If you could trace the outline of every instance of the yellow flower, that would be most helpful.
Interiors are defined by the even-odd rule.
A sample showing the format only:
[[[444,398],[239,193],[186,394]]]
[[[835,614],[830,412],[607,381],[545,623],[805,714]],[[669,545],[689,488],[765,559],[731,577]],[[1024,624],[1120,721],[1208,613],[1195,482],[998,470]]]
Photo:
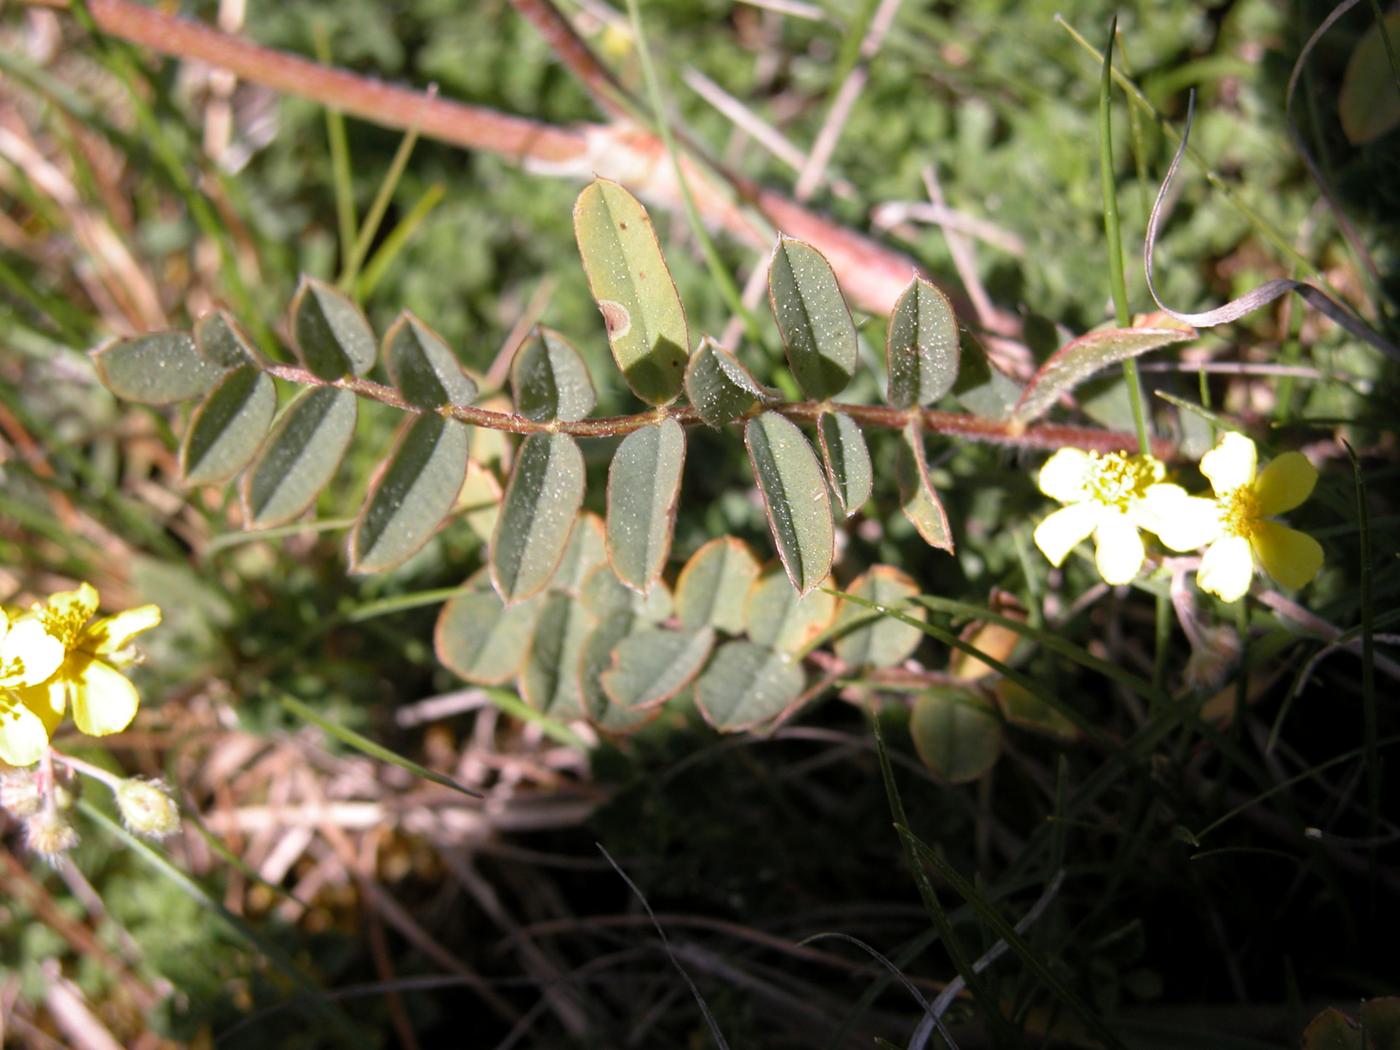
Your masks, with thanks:
[[[1166,470],[1161,462],[1150,456],[1115,453],[1103,454],[1066,447],[1056,452],[1040,470],[1039,487],[1044,494],[1066,505],[1051,514],[1036,527],[1033,540],[1053,565],[1060,566],[1071,549],[1091,535],[1095,538],[1095,563],[1103,579],[1111,585],[1126,584],[1138,575],[1146,554],[1139,529],[1148,525],[1144,502],[1160,488],[1177,488],[1161,484]]]
[[[51,730],[44,711],[31,708],[25,701],[25,694],[51,677],[63,662],[65,653],[62,643],[48,632],[41,621],[31,616],[12,617],[9,612],[0,608],[0,759],[14,766],[28,765],[38,760],[47,744]]]
[[[1289,589],[1301,587],[1317,576],[1324,554],[1316,539],[1269,519],[1275,515],[1294,509],[1310,496],[1318,476],[1315,467],[1299,452],[1286,452],[1257,472],[1257,451],[1253,440],[1232,431],[1222,436],[1216,447],[1202,458],[1199,468],[1212,484],[1214,499],[1168,495],[1153,502],[1150,508],[1155,530],[1165,545],[1181,552],[1207,546],[1197,576],[1198,586],[1227,602],[1237,601],[1249,590],[1255,561],[1274,579]]]
[[[42,732],[37,733],[32,720],[19,718],[0,726],[0,757],[14,765],[26,765],[38,760],[66,710],[71,706],[77,728],[86,735],[101,736],[122,730],[131,722],[139,705],[139,693],[119,669],[135,661],[135,652],[128,647],[132,637],[161,623],[159,607],[147,605],[90,622],[98,607],[98,592],[86,582],[74,591],[56,593],[20,621],[15,630],[26,629],[33,645],[38,635],[24,624],[37,622],[45,636],[60,645],[61,659],[40,681],[24,681],[11,690],[12,708],[23,708],[36,719]],[[43,650],[51,655],[51,646]]]

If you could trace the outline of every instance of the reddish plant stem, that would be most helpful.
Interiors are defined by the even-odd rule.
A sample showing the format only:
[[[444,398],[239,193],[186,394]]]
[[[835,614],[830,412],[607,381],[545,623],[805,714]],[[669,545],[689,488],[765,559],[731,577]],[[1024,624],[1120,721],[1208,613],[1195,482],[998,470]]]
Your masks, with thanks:
[[[1136,437],[1130,433],[1071,425],[1045,424],[1026,426],[963,413],[834,402],[781,402],[756,407],[751,414],[770,409],[798,422],[815,423],[823,413],[839,411],[868,427],[902,430],[913,418],[929,433],[1021,448],[1048,449],[1072,447],[1105,452],[1136,448]],[[684,405],[664,407],[626,416],[596,417],[575,421],[539,421],[515,414],[465,405],[448,405],[436,410],[442,415],[472,425],[515,434],[564,433],[583,438],[619,437],[652,424],[667,416],[688,427],[703,424],[695,408]],[[394,388],[360,377],[347,377],[330,382],[296,366],[274,365],[265,369],[273,377],[302,386],[335,386],[407,412],[426,411],[405,401]],[[1153,451],[1161,459],[1172,459],[1176,450],[1169,442],[1157,441]]]

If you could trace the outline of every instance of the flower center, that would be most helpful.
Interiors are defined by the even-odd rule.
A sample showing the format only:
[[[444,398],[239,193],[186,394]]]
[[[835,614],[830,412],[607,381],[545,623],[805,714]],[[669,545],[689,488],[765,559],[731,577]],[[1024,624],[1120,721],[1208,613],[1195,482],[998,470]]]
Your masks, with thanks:
[[[1143,497],[1147,488],[1165,477],[1165,469],[1162,463],[1151,456],[1139,455],[1130,456],[1123,453],[1090,453],[1092,464],[1088,486],[1092,500],[1126,511],[1130,505]]]
[[[78,608],[60,609],[50,606],[38,607],[35,612],[49,634],[56,639],[67,649],[73,649],[90,614]]]
[[[1249,539],[1254,530],[1259,518],[1258,501],[1252,486],[1247,485],[1236,488],[1219,497],[1218,504],[1221,527],[1226,534]]]

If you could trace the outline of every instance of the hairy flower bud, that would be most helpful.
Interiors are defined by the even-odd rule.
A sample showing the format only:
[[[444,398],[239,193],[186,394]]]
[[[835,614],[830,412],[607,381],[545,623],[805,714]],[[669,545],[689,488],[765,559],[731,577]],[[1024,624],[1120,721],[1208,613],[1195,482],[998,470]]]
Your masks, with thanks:
[[[43,799],[37,776],[32,770],[16,770],[0,775],[0,806],[18,818],[27,818],[37,813],[43,805]]]
[[[181,825],[178,807],[159,781],[131,778],[122,782],[115,792],[115,798],[126,826],[135,833],[159,838],[177,831]]]
[[[24,826],[26,843],[30,850],[52,864],[56,864],[60,857],[78,844],[79,836],[70,823],[57,811],[46,807],[27,819]]]

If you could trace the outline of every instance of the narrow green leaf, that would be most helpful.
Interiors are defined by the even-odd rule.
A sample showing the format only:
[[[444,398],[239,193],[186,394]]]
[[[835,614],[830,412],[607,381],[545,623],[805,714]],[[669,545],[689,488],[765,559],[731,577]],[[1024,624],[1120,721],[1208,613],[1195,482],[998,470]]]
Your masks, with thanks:
[[[574,211],[575,233],[591,292],[603,315],[614,357],[631,389],[644,401],[655,406],[673,400],[680,392],[690,344],[683,307],[657,241],[649,216],[638,200],[616,182],[597,178],[579,194]]]
[[[554,718],[567,720],[582,717],[583,711],[579,687],[579,670],[583,643],[599,621],[580,601],[563,592],[551,591],[544,596],[533,639],[520,680],[521,695],[530,706]]]
[[[439,614],[434,633],[435,652],[441,663],[466,681],[484,685],[501,684],[514,678],[526,656],[543,604],[540,599],[529,599],[507,607],[490,587],[484,570],[467,582],[473,589],[448,601]]]
[[[602,563],[584,579],[581,591],[581,601],[602,621],[617,616],[636,616],[649,623],[658,622],[670,616],[673,609],[672,596],[664,581],[658,581],[645,595],[627,587],[618,580],[610,565]]]
[[[357,416],[357,397],[350,391],[334,387],[314,387],[297,396],[282,415],[250,471],[244,476],[242,490],[245,524],[248,528],[262,528],[287,522],[304,511],[333,476],[352,437]]]
[[[870,498],[873,488],[873,470],[867,445],[861,428],[845,413],[822,413],[819,420],[818,429],[823,462],[838,505],[849,518]]]
[[[887,399],[891,405],[902,408],[931,405],[949,393],[958,378],[960,359],[958,326],[952,305],[945,294],[923,278],[915,276],[897,300],[889,320],[886,345],[888,375]]]
[[[1044,362],[1026,386],[1012,413],[1012,419],[1024,423],[1032,421],[1048,412],[1062,395],[1073,389],[1094,374],[1112,364],[1130,360],[1157,349],[1196,338],[1196,331],[1171,328],[1119,328],[1102,330],[1086,334],[1060,348]]]
[[[966,783],[978,779],[992,768],[1000,754],[1002,743],[1001,723],[973,691],[953,688],[932,688],[921,694],[916,702],[910,721],[910,734],[921,760],[938,779],[951,784]]]
[[[925,457],[923,433],[914,423],[903,432],[896,468],[902,511],[927,544],[952,554],[955,549],[946,513],[929,479]]]
[[[207,484],[227,481],[243,469],[256,453],[272,424],[277,402],[275,386],[271,378],[254,367],[245,365],[229,371],[195,411],[180,447],[179,461],[183,479],[190,484]]]
[[[801,696],[805,683],[805,677],[799,661],[790,654],[780,652],[746,641],[737,640],[728,642],[719,648],[695,687],[696,703],[702,714],[713,727],[722,732],[740,732],[776,718]]]
[[[518,350],[512,363],[511,379],[516,411],[527,418],[543,421],[559,419],[568,422],[581,420],[591,413],[596,403],[596,395],[586,364],[576,348],[557,332],[547,328],[539,328]]]
[[[204,394],[218,382],[224,370],[198,353],[192,335],[182,331],[162,331],[126,339],[109,341],[91,352],[93,363],[101,382],[119,398],[144,404],[161,405],[175,403]]]
[[[833,630],[849,629],[840,634],[834,646],[835,653],[843,662],[853,667],[887,667],[897,665],[910,656],[923,638],[917,628],[849,600],[842,600]],[[921,607],[905,605],[906,600],[919,594],[919,589],[914,580],[899,570],[887,565],[875,565],[846,588],[849,593],[878,607],[901,606],[908,615],[921,621],[926,620],[927,614]]]
[[[426,412],[406,424],[391,456],[378,473],[348,542],[351,572],[371,573],[384,571],[403,563],[424,545],[451,510],[464,480],[468,458],[469,428],[457,421]]]
[[[360,377],[368,372],[376,359],[376,341],[369,324],[357,306],[346,296],[331,286],[304,274],[291,306],[293,341],[300,360],[312,374],[325,381],[335,381],[350,373]]]
[[[325,717],[312,708],[289,696],[278,696],[282,706],[298,717],[315,725],[343,743],[375,759],[401,768],[420,778],[433,782],[473,798],[483,798],[481,794],[464,786],[452,778],[404,757]]]
[[[767,411],[746,423],[745,441],[779,555],[794,586],[804,595],[828,577],[834,556],[834,529],[829,498],[822,469],[807,439],[796,425],[777,412]]]
[[[639,591],[647,591],[663,569],[670,549],[686,446],[684,430],[674,419],[666,418],[657,424],[633,431],[617,446],[608,475],[606,528],[608,557],[620,581]]]
[[[705,337],[689,360],[684,379],[686,395],[705,423],[712,427],[720,427],[746,415],[768,398],[768,393],[734,355],[709,337]]]
[[[803,242],[781,236],[768,270],[770,302],[793,374],[808,397],[820,401],[839,394],[854,375],[859,351],[855,327],[832,267],[818,250]]]
[[[251,341],[234,320],[224,310],[216,310],[200,317],[194,326],[193,337],[197,351],[209,362],[222,369],[232,369],[248,365],[257,365],[261,363],[261,358]]]
[[[564,555],[549,584],[551,590],[560,590],[575,596],[580,596],[584,582],[594,569],[606,561],[606,542],[602,520],[595,513],[583,512],[575,521]]]
[[[543,588],[560,562],[585,492],[584,461],[575,439],[564,433],[541,433],[528,436],[519,449],[491,545],[490,571],[494,586],[508,603],[518,602]]]
[[[601,677],[612,665],[614,648],[641,625],[639,618],[629,613],[622,613],[603,620],[584,642],[579,663],[579,690],[586,716],[598,728],[613,734],[622,734],[634,731],[656,717],[659,712],[658,707],[634,709],[615,704],[603,689]]]
[[[682,625],[694,631],[710,625],[731,635],[744,631],[744,604],[751,585],[757,579],[760,569],[757,559],[745,542],[730,536],[722,536],[708,542],[695,552],[680,573],[675,594],[676,611]]]
[[[626,709],[639,709],[661,704],[670,699],[693,680],[703,667],[710,654],[714,640],[713,630],[705,628],[696,631],[655,628],[641,628],[620,641],[613,649],[612,666],[600,674],[600,685],[613,705]]]
[[[764,572],[750,589],[744,604],[744,613],[748,636],[754,643],[770,648],[794,653],[800,651],[813,639],[820,635],[832,621],[836,611],[836,599],[824,589],[799,595],[787,577],[774,566]]]
[[[390,380],[408,402],[418,407],[431,409],[446,405],[467,405],[474,401],[478,392],[476,383],[466,374],[457,358],[442,338],[408,311],[404,311],[385,333],[383,340],[383,353]]]

